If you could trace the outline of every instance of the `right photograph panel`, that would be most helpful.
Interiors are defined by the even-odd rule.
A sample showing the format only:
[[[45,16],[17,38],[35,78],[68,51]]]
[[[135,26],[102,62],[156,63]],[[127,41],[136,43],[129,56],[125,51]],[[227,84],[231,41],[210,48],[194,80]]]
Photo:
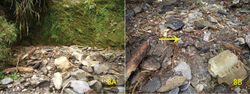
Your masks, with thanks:
[[[126,43],[126,69],[125,73],[126,87],[126,94],[133,94],[157,93],[172,94],[189,94],[222,93],[229,93],[246,94],[250,92],[250,79],[249,75],[250,69],[250,50],[249,13],[249,0],[126,0],[126,35],[125,39]]]

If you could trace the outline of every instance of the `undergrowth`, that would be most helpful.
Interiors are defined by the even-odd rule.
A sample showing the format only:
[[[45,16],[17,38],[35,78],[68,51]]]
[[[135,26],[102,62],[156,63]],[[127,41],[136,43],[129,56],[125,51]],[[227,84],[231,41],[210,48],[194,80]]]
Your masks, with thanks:
[[[124,41],[124,6],[124,1],[122,0],[73,0],[75,1],[69,0],[65,0],[61,1],[55,1],[48,6],[50,6],[48,12],[47,16],[45,18],[43,28],[43,35],[41,39],[44,43],[51,44],[55,44],[72,45],[72,44],[88,46],[93,46],[105,48],[110,47],[114,48],[123,49]]]
[[[15,24],[10,23],[6,21],[6,19],[1,16],[0,17],[0,63],[1,61],[0,65],[0,69],[4,68],[5,62],[8,58],[9,54],[9,52],[11,45],[15,42],[17,35],[17,30]]]

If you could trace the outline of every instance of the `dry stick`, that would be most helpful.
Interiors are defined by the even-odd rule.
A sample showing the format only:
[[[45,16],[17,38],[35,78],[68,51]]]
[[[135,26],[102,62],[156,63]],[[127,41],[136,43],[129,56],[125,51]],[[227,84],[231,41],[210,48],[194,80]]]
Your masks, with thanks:
[[[67,88],[67,86],[71,81],[67,82],[66,84],[62,89],[60,94],[63,94],[63,92],[65,88],[66,86]]]
[[[141,62],[142,60],[146,55],[146,54],[150,47],[149,42],[150,41],[147,41],[143,43],[143,44],[139,49],[132,57],[126,65],[126,75],[125,79],[126,77],[125,82],[127,81],[127,80],[130,76],[133,71],[135,71],[138,66]]]

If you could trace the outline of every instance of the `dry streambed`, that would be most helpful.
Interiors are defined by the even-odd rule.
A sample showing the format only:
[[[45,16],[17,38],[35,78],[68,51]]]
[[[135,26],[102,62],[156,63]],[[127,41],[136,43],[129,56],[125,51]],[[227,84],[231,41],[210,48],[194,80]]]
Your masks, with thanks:
[[[116,93],[120,93],[125,92],[124,83],[124,53],[121,51],[107,50],[94,48],[90,47],[72,46],[62,46],[60,47],[24,47],[13,50],[14,54],[14,57],[16,57],[20,67],[16,67],[7,69],[3,71],[5,73],[20,72],[20,77],[15,80],[8,78],[1,80],[0,93],[30,93],[36,93],[47,94],[51,93],[58,94],[83,94]],[[108,80],[115,81],[112,85],[107,84]]]

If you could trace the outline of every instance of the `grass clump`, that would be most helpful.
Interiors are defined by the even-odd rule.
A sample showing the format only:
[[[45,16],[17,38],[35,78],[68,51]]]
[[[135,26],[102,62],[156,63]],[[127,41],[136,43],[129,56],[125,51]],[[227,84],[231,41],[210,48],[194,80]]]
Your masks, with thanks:
[[[106,48],[110,47],[112,48],[123,49],[124,43],[124,1],[122,0],[64,0],[60,1],[55,1],[49,4],[49,8],[47,16],[45,18],[43,28],[43,35],[38,39],[42,39],[43,43],[49,44],[72,45],[77,44],[75,45],[93,46],[97,47]]]

